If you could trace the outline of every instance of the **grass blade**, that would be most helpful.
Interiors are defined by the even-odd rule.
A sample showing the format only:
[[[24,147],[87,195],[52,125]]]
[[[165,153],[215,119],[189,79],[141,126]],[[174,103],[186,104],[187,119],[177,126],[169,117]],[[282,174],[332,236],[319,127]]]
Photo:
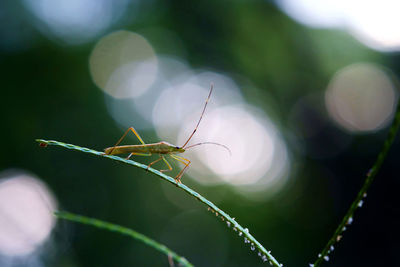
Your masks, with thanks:
[[[55,211],[54,214],[57,218],[62,219],[93,226],[102,229],[104,229],[115,232],[125,235],[129,236],[144,243],[149,246],[165,254],[168,258],[171,257],[182,266],[192,267],[194,266],[185,259],[185,258],[180,256],[165,246],[153,240],[148,237],[133,230],[125,227],[107,222],[100,220],[63,211]]]
[[[379,154],[371,169],[367,173],[366,179],[361,189],[358,193],[355,199],[352,203],[349,209],[336,229],[333,235],[318,256],[317,260],[312,264],[309,265],[315,267],[319,266],[324,261],[330,260],[328,254],[333,250],[334,246],[337,242],[341,240],[343,232],[348,225],[352,223],[354,214],[356,210],[362,206],[363,202],[363,198],[365,198],[367,194],[367,191],[372,183],[384,161],[391,146],[396,136],[398,129],[400,125],[400,104],[398,104],[395,116],[391,126],[387,137]]]
[[[204,197],[182,183],[177,183],[174,178],[168,176],[153,168],[147,168],[147,165],[142,164],[129,159],[125,159],[117,156],[110,155],[106,155],[102,152],[97,151],[87,148],[52,140],[35,139],[42,148],[50,145],[59,146],[69,149],[83,152],[125,163],[148,171],[154,174],[177,187],[204,204],[218,217],[222,220],[226,222],[227,226],[232,228],[237,233],[244,238],[245,242],[254,247],[254,251],[259,252],[258,254],[264,262],[268,262],[272,265],[277,267],[282,266],[272,255],[270,251],[268,251],[251,235],[247,229],[242,227],[242,226],[226,213]]]

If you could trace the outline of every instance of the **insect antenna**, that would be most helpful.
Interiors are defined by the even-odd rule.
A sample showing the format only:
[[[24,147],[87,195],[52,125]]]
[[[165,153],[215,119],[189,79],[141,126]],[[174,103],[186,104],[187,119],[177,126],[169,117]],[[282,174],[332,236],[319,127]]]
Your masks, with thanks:
[[[199,143],[196,144],[192,145],[191,145],[187,147],[186,146],[186,150],[193,147],[205,144],[209,144],[216,145],[220,146],[224,148],[229,152],[230,156],[232,156],[231,150],[226,146],[225,145],[214,142],[203,142]]]
[[[185,148],[185,147],[191,139],[192,137],[195,133],[196,132],[199,125],[201,121],[205,111],[211,95],[213,90],[213,83],[211,83],[210,87],[210,91],[205,103],[204,107],[199,120],[194,130],[187,140],[181,148]]]

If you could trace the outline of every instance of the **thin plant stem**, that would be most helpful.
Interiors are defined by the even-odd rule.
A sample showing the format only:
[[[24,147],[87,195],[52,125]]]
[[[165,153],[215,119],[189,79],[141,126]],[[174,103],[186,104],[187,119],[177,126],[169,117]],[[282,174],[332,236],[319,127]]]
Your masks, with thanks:
[[[220,209],[214,204],[201,195],[185,185],[181,183],[177,183],[174,178],[168,176],[153,168],[149,168],[145,165],[131,160],[112,155],[107,155],[102,152],[97,151],[87,148],[52,140],[35,139],[43,147],[50,145],[60,146],[69,149],[76,150],[121,162],[146,170],[154,174],[177,187],[207,206],[209,210],[215,214],[219,218],[226,223],[228,227],[230,227],[241,236],[243,236],[245,243],[249,244],[252,250],[257,251],[263,262],[269,262],[271,265],[276,267],[283,266],[272,256],[271,251],[267,251],[250,233],[247,228],[243,228],[236,220]]]
[[[190,267],[194,266],[183,257],[178,255],[173,251],[164,245],[146,236],[131,229],[118,225],[107,222],[100,220],[79,215],[64,211],[55,211],[54,214],[57,218],[62,219],[93,226],[102,229],[104,229],[126,235],[138,240],[155,249],[165,254],[168,258],[169,261],[170,257],[183,266]]]
[[[346,230],[346,226],[351,225],[355,211],[363,205],[363,199],[367,196],[367,191],[377,174],[386,157],[389,150],[392,145],[397,133],[400,123],[400,105],[398,103],[396,113],[389,131],[388,135],[378,156],[372,167],[368,172],[366,176],[366,179],[361,189],[358,193],[355,199],[352,203],[349,209],[343,218],[341,222],[335,231],[333,235],[318,256],[317,260],[312,264],[309,265],[315,267],[319,266],[324,260],[327,261],[329,260],[329,253],[333,250],[336,243],[341,240],[344,230]]]

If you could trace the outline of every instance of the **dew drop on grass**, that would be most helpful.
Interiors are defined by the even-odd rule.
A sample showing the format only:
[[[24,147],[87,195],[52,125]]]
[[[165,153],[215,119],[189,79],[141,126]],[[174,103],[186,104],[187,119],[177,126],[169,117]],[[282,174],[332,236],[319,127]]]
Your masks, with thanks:
[[[330,247],[330,251],[334,251],[334,246],[332,244]]]
[[[347,229],[345,225],[342,229],[342,231],[346,231]]]
[[[239,232],[239,236],[242,236],[243,233],[240,231]]]
[[[264,254],[262,258],[263,262],[266,262],[267,260],[267,258]]]
[[[255,249],[255,247],[253,243],[251,245],[251,250],[254,251]]]
[[[354,218],[350,217],[347,222],[348,225],[352,224],[353,220],[353,219]]]
[[[249,232],[248,228],[244,228],[244,230],[246,233],[250,233]]]
[[[228,220],[226,223],[228,227],[229,228],[231,224]]]
[[[358,204],[358,207],[362,207],[363,203],[363,200],[360,200]]]
[[[329,261],[329,256],[325,255],[327,256],[324,256],[324,260],[327,261]]]

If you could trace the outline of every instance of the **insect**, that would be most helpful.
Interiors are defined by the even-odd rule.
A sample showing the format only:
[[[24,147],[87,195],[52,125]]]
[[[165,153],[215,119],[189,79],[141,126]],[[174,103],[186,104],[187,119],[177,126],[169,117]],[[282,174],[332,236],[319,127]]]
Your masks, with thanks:
[[[175,178],[176,182],[180,183],[183,175],[191,163],[189,159],[176,155],[176,154],[185,152],[188,149],[197,146],[207,144],[217,145],[223,147],[231,154],[230,149],[226,146],[218,143],[212,142],[203,142],[188,146],[187,145],[197,130],[204,114],[213,90],[213,84],[211,84],[209,94],[206,100],[205,104],[198,122],[195,128],[189,137],[183,145],[179,147],[180,146],[173,145],[167,142],[163,141],[156,143],[146,144],[142,139],[135,129],[131,127],[127,130],[113,147],[109,147],[104,150],[105,155],[129,154],[127,159],[134,155],[141,156],[150,156],[154,154],[158,154],[160,158],[152,162],[147,166],[147,169],[151,167],[154,164],[162,160],[166,165],[169,168],[160,170],[160,172],[164,172],[171,171],[172,167],[166,159],[166,155],[167,156],[185,165],[182,170],[178,174]],[[126,145],[118,146],[130,131],[138,138],[141,144],[139,145]]]

